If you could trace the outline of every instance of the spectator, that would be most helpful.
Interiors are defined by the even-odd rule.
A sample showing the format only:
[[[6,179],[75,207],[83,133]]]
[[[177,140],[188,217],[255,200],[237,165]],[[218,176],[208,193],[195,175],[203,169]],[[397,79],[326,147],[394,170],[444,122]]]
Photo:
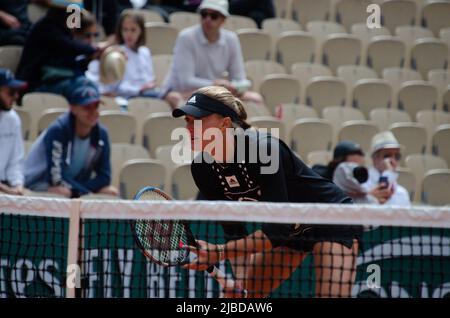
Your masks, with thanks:
[[[22,79],[28,82],[32,91],[50,92],[67,96],[78,74],[80,67],[80,61],[85,65],[84,60],[80,56],[87,58],[93,58],[102,51],[94,45],[85,43],[79,40],[75,39],[72,31],[67,24],[67,20],[71,12],[67,13],[65,7],[61,7],[56,4],[49,8],[46,15],[35,24],[25,44],[21,59],[19,63],[17,72],[18,78]],[[71,1],[53,0],[52,3],[62,3],[66,6],[73,3],[77,3],[80,1]]]
[[[31,23],[28,18],[27,7],[30,0],[2,0],[0,3],[0,45],[24,45],[26,39],[31,27]]]
[[[221,28],[229,15],[228,8],[228,2],[224,0],[204,0],[199,7],[201,18],[201,24],[182,30],[176,42],[172,66],[163,86],[162,96],[171,91],[179,91],[186,100],[195,90],[201,87],[213,85],[223,86],[244,101],[252,101],[259,104],[263,104],[262,98],[258,93],[241,90],[240,85],[245,87],[247,82],[239,39],[235,33]],[[184,101],[169,100],[172,106],[176,106]]]
[[[333,180],[333,175],[336,168],[340,163],[345,162],[353,162],[359,165],[364,165],[364,153],[361,148],[358,144],[352,141],[342,141],[337,144],[334,150],[333,155],[333,160],[327,165],[315,165],[311,168],[317,173],[328,180]]]
[[[84,0],[84,7],[95,15],[96,18],[103,27],[106,36],[110,37],[114,37],[117,20],[120,13],[119,9],[118,0],[106,0],[108,1],[100,0]]]
[[[108,85],[101,82],[100,69],[100,63],[97,59],[90,63],[86,76],[99,85],[100,93],[111,96],[120,96],[126,98],[140,96],[157,98],[160,94],[160,89],[156,86],[151,53],[149,49],[145,46],[145,25],[143,17],[138,14],[130,12],[123,12],[119,20],[116,34],[117,40],[127,58],[124,77],[119,81]],[[177,93],[172,92],[168,94],[168,98]]]
[[[261,29],[263,20],[275,17],[275,8],[272,0],[229,0],[230,8],[230,13],[234,15],[238,15],[247,16],[253,19]]]
[[[369,179],[364,185],[365,187],[372,196],[376,197],[380,204],[393,205],[408,206],[411,204],[409,195],[406,189],[397,183],[398,174],[395,171],[401,158],[401,146],[393,134],[389,131],[385,131],[377,134],[373,137],[371,145],[371,155],[373,162],[373,167],[369,168]]]
[[[24,182],[23,169],[23,160],[24,154],[20,118],[12,107],[18,96],[18,90],[25,87],[26,83],[15,79],[13,74],[8,70],[4,69],[0,69],[0,143],[1,147],[0,156],[0,193],[4,193],[16,195],[22,195],[24,190],[23,187]]]
[[[25,182],[27,187],[34,191],[46,191],[69,197],[77,197],[91,193],[97,193],[117,196],[118,192],[114,187],[110,186],[111,179],[110,146],[108,134],[105,128],[98,123],[100,95],[94,84],[86,79],[80,77],[68,97],[70,111],[62,115],[43,132],[34,143],[25,162]]]

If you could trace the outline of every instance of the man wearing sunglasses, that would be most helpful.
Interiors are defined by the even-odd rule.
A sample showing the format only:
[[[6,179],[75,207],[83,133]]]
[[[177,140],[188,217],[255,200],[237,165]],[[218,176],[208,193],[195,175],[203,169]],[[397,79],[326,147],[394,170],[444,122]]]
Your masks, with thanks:
[[[373,137],[371,145],[371,154],[373,165],[369,170],[369,178],[365,185],[364,185],[368,192],[377,199],[380,204],[405,206],[409,206],[411,203],[409,195],[406,189],[397,183],[398,174],[395,172],[401,159],[401,151],[402,147],[398,142],[392,132],[386,131],[377,134]]]
[[[206,86],[216,85],[223,86],[229,90],[236,96],[245,101],[252,101],[259,104],[263,103],[262,97],[258,93],[246,91],[250,86],[246,76],[241,48],[237,35],[233,32],[222,28],[229,14],[227,0],[205,0],[199,5],[200,24],[187,28],[180,32],[174,48],[173,64],[163,86],[161,97],[165,97],[169,91],[178,91],[186,100],[196,89]],[[179,104],[184,101],[175,101],[170,104]]]
[[[14,103],[17,99],[19,90],[26,87],[26,83],[15,79],[11,71],[4,69],[0,69],[0,160],[0,194],[3,193],[15,195],[22,195],[24,190],[23,187],[24,182],[23,169],[23,160],[24,154],[20,118],[12,107]]]

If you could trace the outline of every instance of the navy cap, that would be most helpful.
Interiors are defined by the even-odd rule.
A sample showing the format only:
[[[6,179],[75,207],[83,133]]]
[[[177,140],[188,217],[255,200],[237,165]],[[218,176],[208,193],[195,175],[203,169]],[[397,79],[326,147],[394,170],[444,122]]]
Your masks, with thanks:
[[[221,115],[225,117],[229,117],[233,120],[238,120],[238,114],[231,108],[227,106],[223,103],[206,95],[199,93],[194,93],[185,105],[180,107],[173,110],[172,114],[174,118],[180,117],[186,115],[190,115],[196,118],[201,118],[215,113]]]
[[[358,154],[364,156],[364,153],[361,148],[360,145],[352,141],[343,141],[338,143],[334,150],[333,159],[338,159],[343,158],[348,155],[354,154]]]
[[[100,94],[98,88],[93,85],[82,85],[75,88],[71,91],[67,97],[68,101],[72,105],[86,106],[95,103],[99,103],[100,101]]]
[[[15,89],[22,89],[26,87],[27,83],[23,81],[17,80],[14,76],[14,75],[10,70],[6,69],[0,68],[0,87],[6,86]]]

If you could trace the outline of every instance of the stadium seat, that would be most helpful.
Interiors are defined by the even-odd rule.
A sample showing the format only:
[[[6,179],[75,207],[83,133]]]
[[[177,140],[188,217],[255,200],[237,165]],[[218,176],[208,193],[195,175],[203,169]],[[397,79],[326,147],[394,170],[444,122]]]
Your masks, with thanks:
[[[445,124],[437,127],[433,135],[432,140],[432,154],[442,157],[450,168],[450,149],[449,145],[450,135],[450,124]]]
[[[38,119],[37,129],[36,136],[38,136],[46,129],[60,116],[66,112],[67,112],[67,109],[63,108],[50,108],[43,111],[43,112]]]
[[[262,25],[263,32],[264,31],[268,33],[271,34],[273,40],[275,41],[279,35],[283,32],[288,31],[301,31],[301,27],[297,22],[290,19],[282,18],[270,18],[263,20]]]
[[[155,76],[155,82],[157,86],[161,87],[164,82],[165,79],[170,70],[173,58],[173,54],[159,54],[161,55],[156,55],[152,56],[153,68]]]
[[[190,139],[188,144],[187,142],[182,145],[165,145],[157,147],[156,152],[156,159],[160,161],[165,167],[167,172],[166,178],[166,182],[170,182],[170,175],[178,166],[186,164],[190,164],[194,158],[194,154],[191,150]],[[173,151],[177,156],[176,158],[172,153]]]
[[[125,9],[124,12],[128,12],[135,13],[141,15],[144,19],[145,23],[164,23],[164,20],[162,16],[157,12],[152,10],[144,9]]]
[[[356,65],[360,63],[362,45],[360,40],[356,37],[352,35],[335,34],[327,37],[322,46],[321,55],[322,59],[322,63],[330,68],[334,72],[336,72],[337,68],[342,65]]]
[[[450,70],[438,69],[434,69],[436,70],[430,70],[428,73],[428,82],[429,82],[436,87],[438,94],[438,100],[437,109],[439,110],[443,109],[443,102],[442,104],[443,95],[447,88],[449,87],[450,83]]]
[[[372,137],[379,132],[379,128],[376,124],[369,121],[363,120],[351,120],[344,123],[338,133],[338,142],[342,141],[347,140],[353,141],[359,144],[364,152],[368,152],[370,148]]]
[[[23,96],[22,101],[22,105],[24,110],[28,111],[31,117],[31,121],[30,132],[29,140],[34,140],[36,137],[38,119],[45,110],[51,108],[64,108],[68,109],[69,105],[66,99],[61,95],[54,94],[50,93],[28,93]]]
[[[421,19],[422,26],[426,27],[432,31],[436,37],[439,35],[439,31],[443,28],[450,27],[450,3],[446,1],[438,1],[434,2],[431,2],[427,4],[422,8],[422,12]]]
[[[448,27],[440,30],[439,35],[439,39],[446,43],[448,48],[450,48],[450,27]]]
[[[406,47],[405,65],[409,65],[410,57],[410,51],[414,44],[416,40],[424,38],[434,38],[433,33],[428,29],[418,26],[408,25],[403,26],[398,26],[395,30],[395,34],[399,39],[405,43]]]
[[[357,23],[352,25],[351,30],[351,34],[355,35],[360,40],[362,44],[361,61],[366,61],[367,51],[367,47],[372,38],[376,36],[385,35],[391,35],[389,30],[387,28],[380,26],[380,28],[368,28],[366,23]]]
[[[331,151],[332,147],[333,129],[331,124],[327,120],[310,118],[308,119],[302,119],[295,121],[290,132],[290,137],[292,150],[298,153],[301,158],[305,159],[309,153],[313,151],[324,150]]]
[[[153,159],[155,156],[157,147],[164,145],[176,144],[181,140],[172,140],[171,137],[172,132],[177,128],[184,128],[185,138],[188,138],[188,133],[185,129],[185,123],[183,119],[179,118],[176,119],[171,116],[171,114],[165,113],[153,113],[148,116],[144,122],[143,129],[143,146],[148,149],[151,156]],[[175,136],[178,138],[180,136]]]
[[[141,189],[146,186],[153,186],[163,190],[165,190],[165,181],[166,171],[162,163],[156,160],[148,159],[134,159],[126,162],[120,172],[119,182],[120,186],[120,194],[122,198],[132,200],[137,193]]]
[[[400,40],[392,36],[375,36],[369,43],[367,49],[367,53],[366,62],[367,66],[371,67],[381,76],[384,69],[390,67],[403,67],[405,58],[406,48],[405,44]]]
[[[444,159],[436,156],[425,154],[414,154],[408,155],[405,159],[405,164],[415,176],[416,184],[416,195],[414,201],[416,202],[420,202],[420,193],[422,192],[421,185],[422,181],[424,177],[427,172],[433,169],[447,169],[448,167]]]
[[[141,145],[125,143],[115,143],[111,145],[110,159],[111,157],[112,180],[111,184],[119,189],[119,178],[120,172],[125,162],[129,160],[136,159],[150,159],[148,151]]]
[[[299,31],[286,31],[281,34],[277,41],[275,53],[276,53],[276,61],[284,65],[288,71],[294,63],[299,62],[306,62],[313,63],[315,59],[315,40],[313,36],[305,32]]]
[[[291,19],[292,15],[292,0],[274,0],[273,2],[274,4],[276,16],[277,18],[290,19]]]
[[[21,123],[22,136],[24,140],[30,140],[31,120],[32,120],[31,115],[29,111],[22,109],[24,108],[15,107],[14,109],[18,115],[20,119]]]
[[[269,116],[272,114],[271,113],[267,107],[263,105],[257,104],[253,102],[249,101],[245,101],[247,102],[243,102],[244,109],[245,109],[247,114],[247,118],[257,117],[260,116]]]
[[[330,19],[330,0],[292,0],[292,19],[300,23],[304,29],[309,21],[319,20],[320,21],[326,21]]]
[[[434,39],[420,39],[415,41],[415,43],[411,50],[411,60],[410,62],[411,68],[420,72],[423,78],[427,77],[429,71],[435,69],[446,69],[448,65],[449,50],[446,44],[442,41]]]
[[[145,29],[146,27],[146,38],[145,42],[147,47],[151,50],[152,55],[169,54],[173,54],[173,50],[175,45],[178,34],[178,30],[174,27],[164,23],[147,23]]]
[[[328,165],[328,164],[332,159],[333,155],[331,151],[322,151],[318,150],[320,151],[313,151],[309,153],[308,153],[306,162],[309,167],[311,167],[317,164],[324,165]]]
[[[317,118],[319,117],[316,111],[312,107],[301,104],[279,104],[276,109],[276,117],[280,119],[284,123],[286,128],[286,132],[289,132],[292,127],[294,122],[300,119]]]
[[[372,122],[376,123],[380,130],[380,131],[384,131],[388,130],[391,125],[397,123],[402,123],[404,122],[409,123],[412,121],[410,116],[407,112],[396,109],[390,108],[375,108],[370,111],[370,115],[369,117]]]
[[[407,81],[402,84],[400,89],[398,93],[398,109],[404,110],[410,114],[411,118],[416,118],[416,113],[421,110],[436,110],[437,100],[437,90],[434,86],[429,83],[425,81]]]
[[[5,68],[10,70],[11,72],[15,73],[21,57],[23,48],[22,46],[16,46],[10,45],[8,46],[0,46],[0,68]]]
[[[300,83],[301,97],[301,102],[304,103],[305,101],[305,91],[308,83],[313,77],[320,76],[332,76],[331,70],[326,66],[321,64],[307,63],[294,63],[291,67],[291,73],[298,79]]]
[[[244,61],[255,60],[270,60],[271,56],[272,48],[272,42],[271,36],[269,33],[256,29],[239,29],[237,33],[240,43]]]
[[[416,182],[416,178],[413,172],[408,168],[403,167],[399,167],[396,169],[397,175],[398,173],[397,183],[404,187],[407,191],[409,195],[411,202],[413,201],[416,195],[417,191]]]
[[[248,120],[248,123],[253,127],[257,129],[262,129],[274,136],[284,141],[289,144],[286,133],[286,127],[283,121],[271,116],[263,116],[259,117],[253,117]],[[271,130],[276,129],[278,130]]]
[[[234,15],[230,15],[226,20],[224,26],[227,29],[235,32],[239,30],[240,29],[256,29],[258,28],[256,22],[252,19],[248,17],[244,16]]]
[[[350,31],[352,25],[357,23],[366,22],[368,15],[367,11],[367,7],[373,2],[369,0],[342,0],[336,3],[336,11],[335,20],[346,28],[346,30]]]
[[[199,15],[197,13],[182,11],[178,11],[170,14],[169,19],[171,25],[178,29],[178,31],[182,31],[181,30],[199,23],[200,19]]]
[[[335,22],[327,21],[311,21],[307,23],[306,28],[309,33],[313,35],[316,41],[316,56],[320,56],[323,43],[329,35],[336,34],[345,34],[346,32],[345,28],[341,25]]]
[[[439,111],[427,110],[423,110],[416,113],[416,120],[420,123],[426,127],[428,136],[428,145],[431,145],[433,135],[439,125],[450,124],[450,114],[445,112]]]
[[[352,100],[351,96],[354,86],[359,80],[366,79],[374,79],[378,78],[376,72],[372,69],[362,65],[342,65],[337,68],[337,77],[345,81],[347,89],[347,104],[351,104]]]
[[[392,105],[397,105],[397,96],[401,86],[404,82],[409,81],[418,80],[422,80],[422,76],[417,71],[406,68],[396,67],[390,67],[384,69],[382,73],[382,78],[390,84],[392,89]]]
[[[265,103],[271,114],[275,114],[275,108],[278,104],[285,103],[300,103],[300,86],[299,82],[293,75],[281,74],[272,74],[274,75],[269,75],[264,78],[260,86],[260,92],[264,99]]]
[[[99,122],[107,128],[109,137],[109,141],[112,143],[129,143],[134,144],[136,140],[136,130],[137,122],[134,116],[130,114],[124,112],[116,111],[101,111],[100,113]]]
[[[196,185],[192,176],[191,169],[191,163],[185,164],[179,166],[175,168],[171,175],[171,193],[173,198],[179,200],[186,200],[195,199],[199,191]]]
[[[397,0],[393,1],[386,1],[381,4],[381,22],[383,26],[389,29],[393,35],[397,27],[402,26],[411,26],[415,25],[415,21],[416,17],[417,7],[415,2],[408,0]]]
[[[322,111],[322,117],[331,123],[333,127],[333,143],[336,144],[337,138],[338,133],[344,123],[349,121],[356,120],[365,120],[364,116],[362,112],[356,109],[339,106],[327,106]]]
[[[100,110],[101,111],[106,110],[110,110],[119,111],[120,109],[119,103],[116,100],[116,98],[102,95],[101,97]]]
[[[427,132],[426,128],[422,124],[413,122],[408,123],[395,123],[390,126],[389,129],[394,135],[400,144],[406,147],[402,151],[402,158],[400,162],[403,165],[405,157],[411,154],[425,154],[427,147]]]
[[[318,76],[312,78],[307,85],[305,92],[305,101],[306,105],[313,107],[319,114],[322,112],[322,109],[328,106],[344,106],[346,99],[346,86],[344,81],[336,77],[330,76]]]
[[[350,99],[352,107],[360,110],[364,114],[366,118],[369,118],[370,113],[372,109],[379,108],[387,108],[391,107],[392,103],[392,89],[390,85],[385,80],[375,79],[363,79],[356,82],[351,93],[351,99]]]
[[[424,177],[422,183],[422,202],[428,204],[437,206],[446,205],[450,204],[450,187],[448,186],[450,183],[450,169],[435,169],[427,172]]]
[[[133,115],[136,120],[136,143],[141,143],[143,136],[142,132],[144,123],[149,114],[156,113],[166,113],[170,114],[172,110],[171,109],[168,103],[160,99],[154,98],[145,98],[137,97],[129,99],[127,107],[129,114]]]
[[[443,92],[442,103],[442,110],[446,112],[449,112],[450,110],[450,88],[448,88]]]
[[[256,60],[250,61],[245,62],[245,69],[247,77],[252,81],[252,87],[254,91],[259,91],[260,84],[265,76],[272,74],[285,74],[286,71],[283,65],[278,63],[274,61],[262,60]]]

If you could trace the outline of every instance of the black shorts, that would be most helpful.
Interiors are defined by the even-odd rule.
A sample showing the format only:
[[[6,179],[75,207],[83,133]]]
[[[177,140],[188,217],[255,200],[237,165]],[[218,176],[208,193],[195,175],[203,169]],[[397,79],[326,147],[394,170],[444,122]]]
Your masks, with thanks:
[[[270,240],[274,248],[284,246],[302,252],[311,252],[313,249],[315,244],[321,242],[333,242],[341,244],[349,248],[353,247],[354,239],[361,240],[363,229],[361,226],[345,225],[314,225],[302,224],[297,226],[295,225],[282,225],[268,224],[263,230]],[[287,227],[291,227],[289,231],[286,231]]]

